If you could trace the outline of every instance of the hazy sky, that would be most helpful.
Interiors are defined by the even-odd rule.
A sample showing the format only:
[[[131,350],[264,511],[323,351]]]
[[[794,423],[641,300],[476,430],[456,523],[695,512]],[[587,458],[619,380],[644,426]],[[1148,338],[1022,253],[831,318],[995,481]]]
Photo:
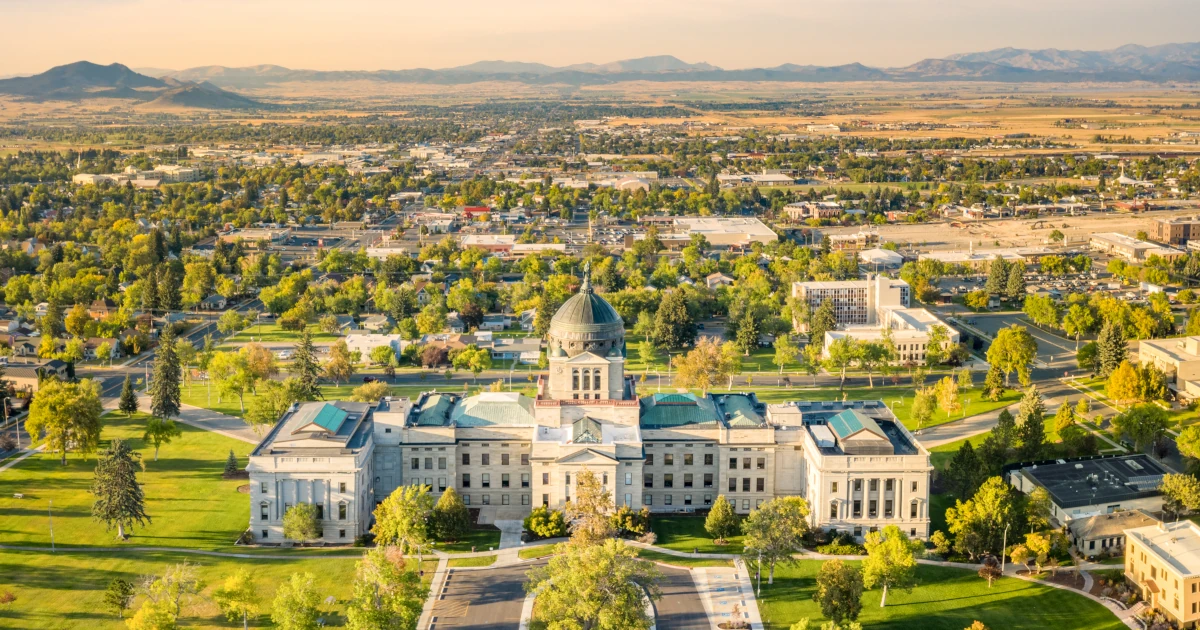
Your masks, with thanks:
[[[453,66],[486,59],[534,61],[558,66],[670,53],[688,62],[704,61],[727,68],[770,66],[785,63],[830,65],[856,61],[875,66],[902,66],[925,58],[1001,47],[1106,49],[1129,43],[1149,45],[1200,40],[1200,3],[1195,0],[771,0],[424,0],[0,0],[0,22],[6,24],[0,42],[0,75],[27,73],[78,60],[175,69],[205,65],[238,66],[271,63],[295,68],[371,70]]]

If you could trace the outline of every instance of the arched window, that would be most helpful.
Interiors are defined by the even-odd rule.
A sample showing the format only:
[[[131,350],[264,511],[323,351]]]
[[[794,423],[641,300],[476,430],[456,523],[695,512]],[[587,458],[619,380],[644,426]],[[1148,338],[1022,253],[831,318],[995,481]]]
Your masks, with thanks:
[[[572,369],[572,390],[579,390],[579,369]]]
[[[600,370],[596,368],[593,372],[593,389],[598,390],[600,389]]]
[[[265,501],[260,503],[260,520],[265,521],[269,521],[269,503]]]
[[[583,381],[582,390],[591,390],[590,383],[590,371],[584,368],[583,373]]]

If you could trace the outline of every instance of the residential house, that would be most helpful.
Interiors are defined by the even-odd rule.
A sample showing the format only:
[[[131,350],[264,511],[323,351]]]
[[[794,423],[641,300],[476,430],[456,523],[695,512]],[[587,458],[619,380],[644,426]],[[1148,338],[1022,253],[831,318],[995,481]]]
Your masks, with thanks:
[[[1079,554],[1085,557],[1110,556],[1122,556],[1125,549],[1125,530],[1155,525],[1161,521],[1144,510],[1136,509],[1111,513],[1099,514],[1090,517],[1072,520],[1068,525],[1069,537],[1072,544]]]
[[[360,328],[372,332],[380,333],[391,330],[395,325],[394,320],[389,316],[385,314],[377,314],[366,317],[360,324]]]
[[[119,311],[119,306],[112,300],[106,297],[99,299],[93,301],[88,308],[88,313],[90,317],[96,320],[103,320]]]
[[[706,286],[710,289],[715,289],[722,286],[731,286],[736,279],[721,272],[715,272],[705,277]]]
[[[204,310],[218,311],[226,308],[228,301],[226,297],[219,294],[213,294],[203,299],[200,303],[200,308]]]

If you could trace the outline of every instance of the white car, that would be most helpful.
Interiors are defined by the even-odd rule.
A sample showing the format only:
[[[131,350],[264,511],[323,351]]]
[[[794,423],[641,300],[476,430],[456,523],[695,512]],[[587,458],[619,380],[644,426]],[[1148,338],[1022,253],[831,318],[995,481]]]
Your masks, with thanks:
[[[294,354],[292,350],[288,350],[284,349],[286,350],[281,350],[276,353],[277,358],[281,360],[290,360]]]

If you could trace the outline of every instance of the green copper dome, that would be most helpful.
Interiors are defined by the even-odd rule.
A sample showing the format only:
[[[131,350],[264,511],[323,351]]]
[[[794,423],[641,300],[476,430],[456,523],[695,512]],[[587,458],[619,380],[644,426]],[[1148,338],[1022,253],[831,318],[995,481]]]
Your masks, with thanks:
[[[585,267],[583,283],[579,292],[564,303],[551,320],[548,336],[551,356],[558,356],[557,351],[572,357],[585,352],[606,356],[615,348],[621,348],[624,340],[624,327],[623,320],[611,304],[595,293],[590,283],[589,270]]]

